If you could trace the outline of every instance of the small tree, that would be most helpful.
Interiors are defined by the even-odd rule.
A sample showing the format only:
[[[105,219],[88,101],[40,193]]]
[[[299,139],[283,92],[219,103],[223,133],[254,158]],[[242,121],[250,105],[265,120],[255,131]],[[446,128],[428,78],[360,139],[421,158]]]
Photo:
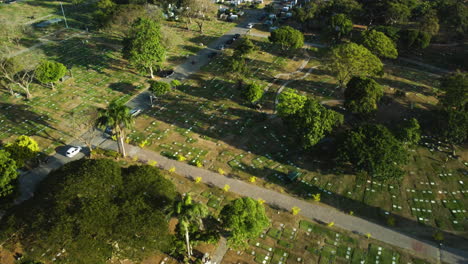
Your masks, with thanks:
[[[278,113],[279,116],[286,117],[286,116],[294,114],[301,109],[302,109],[307,99],[307,97],[302,95],[299,95],[296,90],[294,90],[290,88],[286,88],[279,94],[278,99],[278,104],[276,105],[276,109]]]
[[[352,112],[366,114],[376,110],[378,102],[383,95],[383,87],[378,84],[377,82],[370,78],[362,77],[354,77],[347,83],[347,87],[344,94],[345,98],[344,106]]]
[[[295,206],[293,207],[292,207],[291,211],[292,215],[298,215],[300,213],[301,209],[299,207]]]
[[[255,103],[257,101],[263,96],[264,92],[263,88],[258,84],[257,83],[253,83],[246,85],[243,89],[241,95],[247,101],[251,103]]]
[[[301,48],[304,44],[304,35],[299,31],[289,26],[284,26],[282,27],[277,29],[271,32],[271,35],[269,36],[269,40],[273,43],[280,45],[283,50],[290,49],[294,49]]]
[[[16,162],[16,165],[19,169],[25,165],[25,161],[29,160],[35,157],[39,151],[39,147],[37,143],[34,139],[30,137],[25,135],[20,135],[14,142],[10,143],[5,146],[5,150],[10,153],[10,158]]]
[[[67,70],[65,66],[61,63],[52,61],[44,61],[39,64],[35,71],[35,76],[38,81],[44,84],[51,84],[52,89],[55,89],[54,84],[56,82],[63,78]]]
[[[6,59],[0,59],[0,80],[4,81],[9,90],[10,94],[14,94],[13,90],[10,85],[16,85],[26,93],[26,99],[28,100],[32,99],[32,95],[30,91],[30,85],[34,79],[34,71],[30,69],[31,65],[28,65],[29,62],[22,60],[20,60],[16,57]]]
[[[332,48],[330,54],[330,58],[325,67],[334,75],[335,75],[341,87],[344,88],[346,83],[354,76],[373,76],[382,73],[383,65],[379,58],[374,55],[363,46],[353,43],[345,43]]]
[[[235,247],[244,247],[248,245],[246,241],[258,237],[266,227],[267,228],[270,224],[269,220],[265,212],[265,209],[261,203],[248,197],[244,197],[236,199],[225,205],[221,211],[220,215],[222,226],[225,229],[229,232],[228,242]]]
[[[227,184],[225,184],[223,188],[223,191],[228,192],[230,190],[230,186]]]
[[[150,81],[150,90],[156,97],[160,97],[166,94],[171,91],[171,86],[169,83],[161,81]]]
[[[10,154],[7,151],[0,149],[0,198],[10,195],[13,192],[14,186],[13,184],[17,177],[18,176],[16,163],[14,160],[10,158]]]
[[[419,21],[419,30],[430,34],[433,36],[437,35],[439,31],[440,26],[439,25],[439,21],[436,10],[431,10],[425,14]]]
[[[406,142],[412,144],[417,144],[420,140],[421,136],[421,132],[419,123],[417,119],[413,118],[412,118],[408,120],[404,120],[399,129],[397,134],[399,139],[404,142]]]
[[[353,22],[344,14],[336,14],[331,17],[328,28],[328,31],[330,35],[334,40],[335,42],[339,41],[344,37],[348,36],[348,35],[351,31],[353,27]]]
[[[431,38],[431,37],[430,33],[425,32],[414,29],[406,29],[399,32],[399,46],[402,48],[409,50],[413,50],[424,49],[429,46]]]
[[[241,56],[241,57],[249,54],[259,49],[258,48],[249,38],[245,38],[245,37],[240,39],[236,47],[234,52],[234,56]]]
[[[313,198],[315,202],[320,202],[321,200],[321,194],[319,193],[315,194],[312,194],[312,198]]]
[[[232,56],[227,60],[228,66],[232,72],[239,73],[239,74],[246,73],[248,69],[247,66],[245,59],[242,57],[236,56]]]
[[[388,37],[384,33],[374,30],[364,31],[361,34],[362,41],[362,45],[371,51],[375,55],[381,58],[386,58],[397,59],[398,53],[395,43]]]
[[[166,51],[162,43],[162,39],[160,31],[160,26],[152,20],[145,18],[139,18],[133,25],[130,34],[124,41],[124,47],[123,51],[124,57],[128,59],[135,67],[141,71],[149,71],[151,78],[155,78],[153,72],[155,68],[160,68],[165,58]]]

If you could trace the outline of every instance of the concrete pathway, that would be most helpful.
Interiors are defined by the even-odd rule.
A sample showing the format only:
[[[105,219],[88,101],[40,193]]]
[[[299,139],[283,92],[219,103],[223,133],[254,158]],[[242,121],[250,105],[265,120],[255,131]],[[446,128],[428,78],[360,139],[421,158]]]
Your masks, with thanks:
[[[227,241],[225,237],[221,236],[219,241],[218,246],[216,250],[212,255],[211,259],[211,263],[215,264],[219,264],[222,263],[222,260],[228,249],[227,242]]]

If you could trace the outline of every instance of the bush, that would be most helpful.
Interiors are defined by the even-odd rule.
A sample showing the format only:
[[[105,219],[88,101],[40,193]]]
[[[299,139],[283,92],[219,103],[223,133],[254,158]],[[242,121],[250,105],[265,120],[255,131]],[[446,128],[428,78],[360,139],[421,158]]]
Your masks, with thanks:
[[[101,155],[117,159],[117,158],[121,157],[121,154],[119,152],[111,150],[108,150],[100,148],[95,148],[94,150],[93,148],[93,153],[99,155]]]
[[[171,86],[169,83],[158,81],[151,81],[150,84],[150,91],[156,96],[162,96],[169,92],[171,90]]]

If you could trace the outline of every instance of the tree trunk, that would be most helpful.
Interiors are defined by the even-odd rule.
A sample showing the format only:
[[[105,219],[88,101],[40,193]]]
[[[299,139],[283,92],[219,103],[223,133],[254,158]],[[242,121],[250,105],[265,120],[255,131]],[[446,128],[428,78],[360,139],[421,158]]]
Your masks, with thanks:
[[[32,95],[29,90],[28,88],[23,89],[25,90],[26,94],[26,98],[27,100],[31,100],[32,99]]]
[[[202,34],[203,34],[203,21],[198,21],[196,22],[199,28],[199,33]]]
[[[186,226],[185,229],[185,233],[186,243],[188,258],[190,259],[192,255],[192,250],[190,244],[189,237],[188,226]]]
[[[124,140],[124,136],[123,132],[119,133],[120,136],[119,137],[120,147],[122,156],[125,157],[126,157],[126,153],[124,143],[125,143]]]
[[[53,82],[49,83],[51,84],[52,91],[53,89],[55,92],[55,87]]]
[[[153,67],[151,66],[149,67],[151,79],[154,79]]]

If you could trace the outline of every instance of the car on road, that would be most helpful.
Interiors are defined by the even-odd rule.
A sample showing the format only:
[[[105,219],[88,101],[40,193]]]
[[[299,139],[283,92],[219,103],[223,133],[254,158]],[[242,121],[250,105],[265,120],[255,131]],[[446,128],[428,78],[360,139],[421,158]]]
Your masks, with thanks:
[[[134,117],[138,115],[142,112],[142,110],[138,108],[133,108],[135,109],[130,110],[130,114]]]
[[[80,146],[74,147],[75,146],[71,147],[66,151],[66,156],[70,158],[71,158],[77,155],[82,149]]]
[[[246,28],[251,29],[252,29],[254,25],[252,24],[254,23],[249,23],[246,27]]]

